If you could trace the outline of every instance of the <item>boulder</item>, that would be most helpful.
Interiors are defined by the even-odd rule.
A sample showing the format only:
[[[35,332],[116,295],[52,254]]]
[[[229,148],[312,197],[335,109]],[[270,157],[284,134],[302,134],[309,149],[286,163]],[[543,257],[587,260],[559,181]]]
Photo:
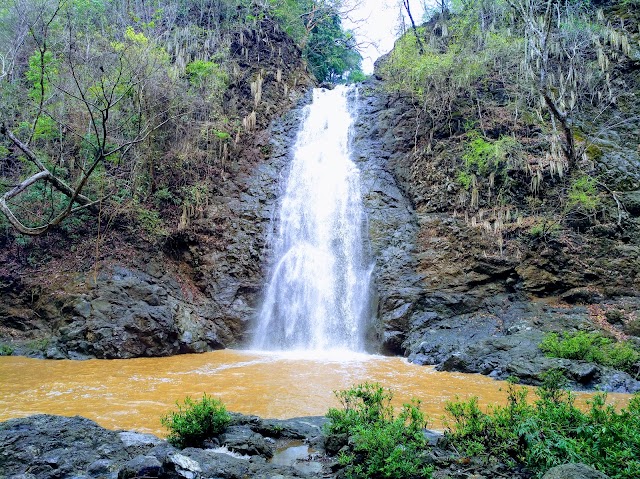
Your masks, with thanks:
[[[607,479],[610,477],[588,465],[580,463],[570,463],[556,466],[548,470],[541,479]]]
[[[122,479],[147,478],[151,479],[160,477],[162,470],[162,463],[158,459],[153,456],[138,456],[128,461],[118,472],[118,479]]]
[[[230,450],[239,454],[252,456],[256,455],[260,455],[268,458],[273,456],[273,450],[272,445],[268,443],[262,435],[253,431],[249,426],[229,426],[220,437],[220,443],[225,446]]]

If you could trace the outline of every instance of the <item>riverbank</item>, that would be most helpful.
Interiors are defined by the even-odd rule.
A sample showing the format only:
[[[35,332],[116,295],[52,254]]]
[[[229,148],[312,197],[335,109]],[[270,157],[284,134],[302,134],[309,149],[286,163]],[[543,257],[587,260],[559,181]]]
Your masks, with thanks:
[[[252,477],[280,479],[297,478],[336,478],[345,477],[336,452],[329,454],[333,443],[323,432],[324,417],[307,417],[284,420],[262,419],[258,417],[234,414],[231,424],[223,434],[206,443],[204,447],[179,449],[153,435],[130,431],[116,431],[103,428],[87,418],[40,415],[0,422],[0,476],[10,478],[48,479],[70,477],[122,479],[138,478],[177,479],[193,479],[207,477],[225,479]],[[424,431],[429,444],[426,460],[434,467],[433,478],[476,479],[502,477],[521,479],[534,477],[524,469],[499,462],[461,456],[454,448],[448,448],[444,445],[441,434]],[[543,476],[547,479],[605,479],[609,477],[583,465],[572,465],[553,468]]]

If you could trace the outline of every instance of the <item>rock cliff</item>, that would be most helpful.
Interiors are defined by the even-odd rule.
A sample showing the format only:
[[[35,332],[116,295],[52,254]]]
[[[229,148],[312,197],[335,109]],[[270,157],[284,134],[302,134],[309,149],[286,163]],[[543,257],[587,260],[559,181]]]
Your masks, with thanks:
[[[550,234],[531,235],[532,228],[515,226],[509,231],[487,230],[481,209],[472,219],[458,203],[459,185],[455,182],[461,154],[458,132],[438,131],[433,149],[425,147],[426,140],[419,132],[415,106],[410,97],[387,91],[382,74],[362,87],[355,146],[365,179],[365,200],[369,215],[371,247],[377,263],[376,275],[379,300],[378,338],[388,351],[406,355],[412,362],[437,365],[438,369],[480,373],[503,379],[512,375],[529,384],[540,384],[544,372],[556,368],[563,369],[575,388],[599,387],[612,391],[638,391],[640,383],[627,374],[590,363],[545,357],[538,346],[547,332],[589,330],[637,341],[636,315],[640,304],[640,259],[639,220],[635,205],[640,168],[633,154],[621,156],[616,165],[630,190],[625,192],[619,183],[616,187],[624,207],[617,224],[605,219],[596,221],[585,227],[559,227]],[[527,215],[526,198],[514,196],[511,206]],[[594,165],[603,175],[612,168],[611,155]],[[606,203],[612,217],[619,215],[611,197]],[[541,210],[556,208],[552,199],[545,199]],[[550,223],[560,219],[549,212]],[[484,93],[500,97],[499,91],[489,91]],[[485,122],[500,122],[487,115]]]
[[[298,110],[282,114],[305,99],[307,90],[315,81],[306,70],[299,48],[271,19],[265,18],[252,29],[246,28],[234,34],[230,47],[232,60],[238,64],[238,73],[225,94],[225,111],[231,118],[246,118],[254,114],[255,125],[248,125],[245,133],[237,138],[226,164],[213,180],[214,189],[198,193],[196,212],[188,211],[188,221],[175,217],[182,225],[158,241],[148,242],[142,232],[118,224],[102,233],[84,232],[86,236],[67,237],[63,232],[54,232],[23,247],[14,244],[3,250],[3,265],[0,269],[0,335],[7,351],[51,358],[123,358],[201,352],[239,344],[244,338],[263,283],[262,261],[266,232],[278,194],[279,180],[286,163],[286,149],[296,131]],[[257,75],[262,78],[259,103],[250,87]]]

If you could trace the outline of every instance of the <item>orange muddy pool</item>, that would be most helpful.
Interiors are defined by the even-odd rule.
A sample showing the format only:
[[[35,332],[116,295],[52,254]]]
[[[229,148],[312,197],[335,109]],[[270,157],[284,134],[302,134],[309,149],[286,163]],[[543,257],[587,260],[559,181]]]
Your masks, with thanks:
[[[393,390],[395,404],[400,405],[414,397],[422,400],[423,410],[431,417],[431,428],[441,429],[445,403],[451,399],[478,396],[481,406],[505,402],[505,383],[481,375],[437,372],[432,367],[418,366],[398,357],[328,353],[321,358],[282,353],[233,350],[222,350],[216,352],[159,358],[143,358],[120,360],[40,360],[14,356],[0,357],[0,420],[40,413],[85,416],[110,429],[130,429],[165,436],[165,432],[159,419],[186,396],[199,397],[205,392],[222,400],[230,411],[253,414],[266,418],[287,418],[311,415],[324,415],[329,407],[338,405],[333,392],[367,381],[379,383]],[[608,400],[624,406],[632,396],[624,394],[609,394]],[[584,402],[590,395],[578,393],[579,401]]]

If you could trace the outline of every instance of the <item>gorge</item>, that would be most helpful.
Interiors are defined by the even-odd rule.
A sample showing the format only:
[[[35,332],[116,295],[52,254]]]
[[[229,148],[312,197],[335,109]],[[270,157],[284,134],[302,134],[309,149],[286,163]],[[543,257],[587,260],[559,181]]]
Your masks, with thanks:
[[[115,19],[74,1],[60,8],[89,9],[76,17],[99,41],[87,42],[85,58],[64,42],[83,30],[63,21],[55,8],[33,16],[32,32],[27,29],[0,100],[3,114],[0,136],[0,195],[24,222],[33,227],[66,211],[65,197],[30,158],[96,200],[36,237],[20,233],[0,214],[0,421],[0,434],[16,475],[29,460],[52,477],[66,455],[39,457],[28,445],[43,427],[48,447],[95,433],[114,447],[113,460],[89,444],[91,461],[77,467],[91,477],[138,477],[140,461],[159,462],[171,479],[198,477],[188,459],[207,466],[207,478],[226,460],[199,450],[182,454],[156,438],[143,438],[123,452],[118,438],[89,421],[45,416],[11,419],[40,413],[81,414],[108,428],[129,428],[161,435],[158,417],[178,400],[205,392],[222,397],[233,412],[278,418],[278,422],[236,415],[230,428],[259,441],[303,440],[325,453],[320,418],[291,420],[292,416],[322,415],[337,402],[332,392],[371,380],[396,390],[395,407],[419,396],[430,415],[440,416],[445,401],[479,395],[481,405],[504,402],[505,379],[537,387],[558,370],[579,397],[581,408],[598,388],[620,407],[635,403],[640,386],[640,140],[638,136],[640,81],[640,40],[637,10],[626,11],[629,1],[569,2],[548,30],[558,44],[574,41],[584,49],[567,59],[570,48],[549,50],[550,86],[532,80],[537,62],[521,53],[533,38],[524,14],[512,11],[523,2],[470,2],[439,12],[398,40],[393,51],[379,59],[373,75],[349,86],[319,82],[347,78],[325,70],[336,58],[314,56],[323,30],[306,31],[289,3],[221,2],[209,5],[210,15],[188,0],[188,9],[154,16],[138,2]],[[458,456],[437,449],[428,459],[453,477],[531,476],[500,461],[495,471],[463,469]],[[96,172],[83,181],[96,139],[85,128],[98,117],[116,123],[97,152]],[[277,474],[260,454],[251,463],[235,463],[223,477]],[[82,101],[82,94],[105,97],[96,80],[125,93],[108,116],[97,114],[109,101]],[[342,474],[336,456],[348,438],[327,455],[324,474]],[[19,17],[0,7],[1,28],[23,25]],[[328,41],[333,46],[349,45],[349,35]],[[104,156],[106,145],[127,150]],[[287,469],[285,477],[308,477]],[[58,41],[41,43],[44,34]]]

